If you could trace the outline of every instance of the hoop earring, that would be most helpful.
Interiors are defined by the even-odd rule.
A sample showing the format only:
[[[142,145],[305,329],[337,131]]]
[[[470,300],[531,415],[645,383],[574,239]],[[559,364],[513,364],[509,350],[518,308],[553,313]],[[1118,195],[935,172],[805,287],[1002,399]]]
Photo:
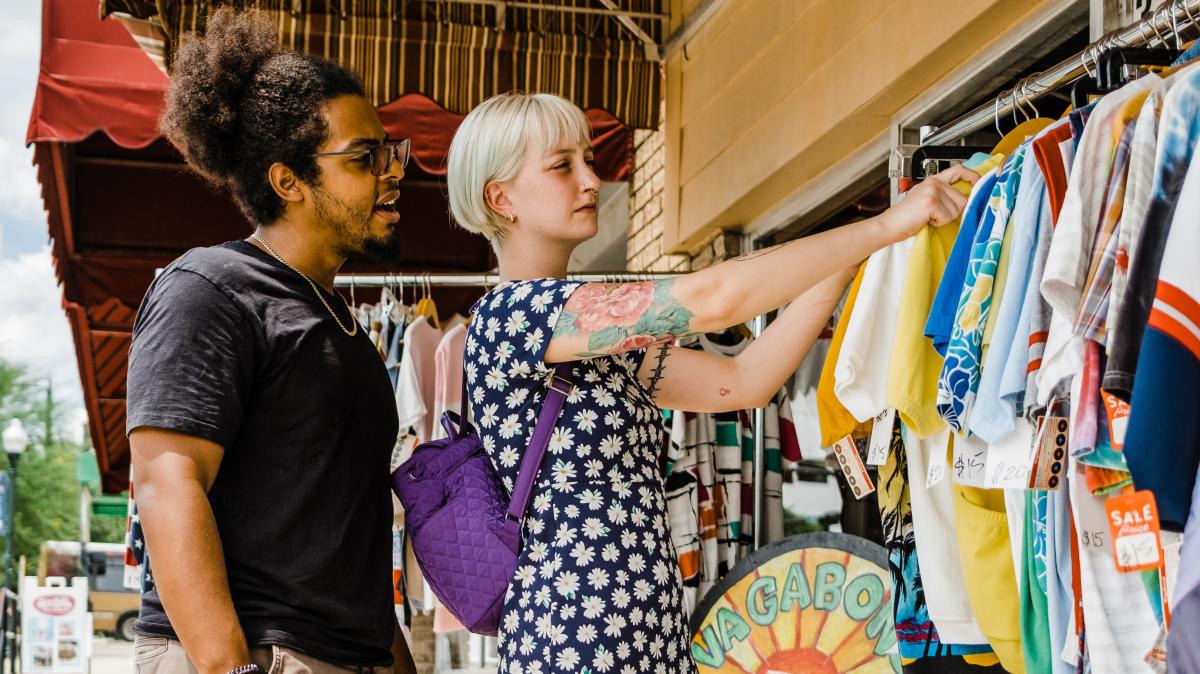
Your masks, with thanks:
[[[517,220],[517,218],[515,214],[511,212],[506,216],[510,223],[511,224],[515,224]]]

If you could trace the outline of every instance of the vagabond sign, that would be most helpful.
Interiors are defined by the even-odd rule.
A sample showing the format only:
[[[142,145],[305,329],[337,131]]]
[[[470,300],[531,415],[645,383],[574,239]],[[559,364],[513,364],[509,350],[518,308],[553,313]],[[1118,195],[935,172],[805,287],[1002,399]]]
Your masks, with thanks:
[[[801,672],[819,674],[898,674],[902,671],[894,626],[891,585],[886,563],[886,550],[875,543],[850,535],[826,532],[790,537],[760,549],[742,561],[708,593],[692,618],[692,654],[701,674],[713,672],[765,674]]]

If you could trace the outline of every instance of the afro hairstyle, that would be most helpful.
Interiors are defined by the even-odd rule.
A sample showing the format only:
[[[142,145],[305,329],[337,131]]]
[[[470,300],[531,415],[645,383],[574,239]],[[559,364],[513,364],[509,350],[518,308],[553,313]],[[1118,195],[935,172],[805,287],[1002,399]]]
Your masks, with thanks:
[[[326,138],[328,131],[322,108],[327,101],[343,95],[365,96],[360,78],[347,68],[331,60],[279,47],[273,24],[264,14],[220,8],[209,17],[205,34],[189,36],[175,55],[161,128],[194,170],[215,184],[230,190],[244,214],[256,225],[270,225],[282,215],[284,203],[269,184],[268,170],[276,161],[290,168],[301,180],[315,185],[321,172],[312,155]]]

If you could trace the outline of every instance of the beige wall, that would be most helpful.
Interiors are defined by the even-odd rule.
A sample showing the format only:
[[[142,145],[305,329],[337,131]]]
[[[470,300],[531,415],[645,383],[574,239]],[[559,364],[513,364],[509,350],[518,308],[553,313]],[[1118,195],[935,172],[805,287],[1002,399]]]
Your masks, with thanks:
[[[828,167],[885,131],[893,115],[910,100],[1048,0],[727,0],[723,7],[667,65],[662,206],[663,252],[684,252],[704,244],[720,229],[739,228]],[[672,12],[679,17],[694,8],[696,0],[673,0]]]

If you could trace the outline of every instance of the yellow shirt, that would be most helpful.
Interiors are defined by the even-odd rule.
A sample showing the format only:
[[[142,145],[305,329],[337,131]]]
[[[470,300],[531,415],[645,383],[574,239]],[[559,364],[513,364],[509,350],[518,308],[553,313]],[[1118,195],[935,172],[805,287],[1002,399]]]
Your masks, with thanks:
[[[831,446],[838,440],[855,431],[860,425],[853,415],[841,404],[834,391],[835,377],[835,367],[847,329],[849,321],[867,265],[862,264],[851,286],[842,312],[837,323],[822,370],[817,389],[817,409],[823,447]]]
[[[896,409],[902,420],[917,437],[926,438],[942,428],[946,424],[936,410],[937,381],[943,365],[943,358],[924,335],[924,326],[951,250],[958,233],[960,222],[956,221],[941,227],[925,227],[917,234],[909,256],[888,377],[887,405]],[[972,169],[983,175],[1000,164],[1004,156],[997,154]],[[965,195],[972,186],[964,181],[953,186]]]

